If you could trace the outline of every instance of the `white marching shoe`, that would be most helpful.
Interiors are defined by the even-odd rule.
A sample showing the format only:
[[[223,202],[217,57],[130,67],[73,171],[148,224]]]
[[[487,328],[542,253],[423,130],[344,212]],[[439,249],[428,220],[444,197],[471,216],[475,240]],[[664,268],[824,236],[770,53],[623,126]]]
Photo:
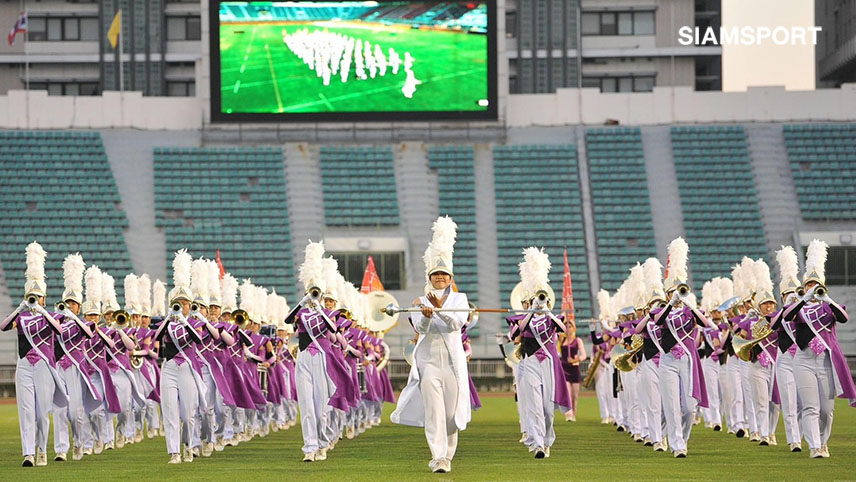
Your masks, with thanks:
[[[75,446],[73,450],[72,459],[76,461],[82,459],[84,455],[84,450],[82,446]]]
[[[47,466],[47,454],[43,452],[37,450],[36,461],[36,466]]]
[[[307,453],[303,456],[305,457],[301,460],[304,462],[311,462],[315,461],[315,453]]]
[[[31,455],[26,455],[28,456],[24,456],[24,457],[22,465],[24,467],[33,467],[34,465],[34,457]]]
[[[167,464],[181,464],[182,462],[181,455],[178,453],[173,453],[175,454],[170,454],[170,459]]]
[[[187,446],[184,446],[182,450],[182,462],[184,462],[188,463],[193,462],[193,452],[191,448]]]

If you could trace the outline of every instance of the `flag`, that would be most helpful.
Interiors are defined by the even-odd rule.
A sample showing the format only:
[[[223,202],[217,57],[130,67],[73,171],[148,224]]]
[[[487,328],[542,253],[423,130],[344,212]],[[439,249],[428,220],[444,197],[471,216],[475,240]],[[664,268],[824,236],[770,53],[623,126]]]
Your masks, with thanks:
[[[372,257],[368,255],[368,260],[361,286],[361,293],[369,293],[373,291],[383,291],[384,288],[377,274],[374,262]]]
[[[567,250],[565,248],[564,253],[564,274],[563,281],[562,304],[562,312],[565,316],[566,321],[574,322],[575,320],[572,285],[571,275],[568,262]]]
[[[667,257],[667,261],[664,274],[664,279],[668,279],[669,275],[670,263],[670,254],[668,254]]]
[[[107,34],[108,39],[110,43],[111,47],[115,49],[118,43],[119,37],[121,33],[121,9],[116,12]]]
[[[219,278],[222,279],[226,273],[220,257],[220,253],[219,250],[216,250],[216,262],[218,266],[219,270]]]
[[[22,12],[14,25],[11,30],[8,37],[8,42],[9,46],[14,45],[15,39],[18,33],[26,34],[27,30],[27,12]]]

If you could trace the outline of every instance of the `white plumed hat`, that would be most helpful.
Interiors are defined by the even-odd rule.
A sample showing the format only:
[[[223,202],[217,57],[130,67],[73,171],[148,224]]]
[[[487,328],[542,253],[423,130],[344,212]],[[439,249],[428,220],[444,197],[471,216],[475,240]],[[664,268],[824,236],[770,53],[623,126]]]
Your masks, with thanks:
[[[255,303],[255,288],[250,279],[244,279],[239,287],[240,297],[240,309],[244,310],[248,315],[252,318],[254,312],[253,307]]]
[[[456,236],[457,225],[449,216],[440,216],[434,222],[432,228],[433,233],[432,240],[429,244],[423,256],[426,270],[426,281],[429,281],[430,276],[437,272],[444,272],[454,277],[453,268],[453,255]]]
[[[47,253],[38,242],[34,241],[28,245],[26,249],[25,296],[30,295],[45,297],[46,293],[45,273],[44,268]]]
[[[115,281],[113,277],[107,273],[102,271],[102,313],[114,312],[120,310],[115,289]]]
[[[79,253],[67,255],[63,263],[63,269],[64,291],[61,300],[64,301],[72,300],[82,305],[83,300],[83,280],[85,265],[83,258]]]
[[[234,311],[238,308],[237,297],[238,282],[230,273],[226,273],[220,281],[222,296],[222,313],[230,313]]]
[[[82,306],[82,310],[83,315],[101,315],[101,310],[100,306],[103,294],[102,283],[102,274],[98,266],[93,265],[86,269],[84,277],[85,279],[85,300]]]
[[[755,284],[755,301],[757,305],[766,302],[777,302],[773,290],[773,284],[769,267],[762,259],[759,259],[754,262],[753,276]]]
[[[783,246],[776,254],[776,259],[778,264],[780,277],[780,294],[783,295],[794,292],[800,287],[799,276],[798,256],[795,250],[792,246]]]
[[[152,317],[152,307],[151,295],[152,291],[151,280],[147,274],[142,274],[138,279],[138,295],[140,302],[140,309],[142,317]]]
[[[203,306],[208,307],[209,301],[208,262],[204,259],[200,258],[192,261],[191,266],[191,291],[193,294],[193,302]]]
[[[815,281],[825,286],[825,265],[827,258],[828,245],[823,241],[814,238],[809,244],[806,253],[805,271],[803,277],[803,285],[810,281]]]
[[[124,286],[125,310],[130,314],[138,314],[141,312],[138,288],[138,279],[132,272],[131,274],[126,275],[123,282]]]
[[[172,265],[173,269],[173,287],[169,294],[169,300],[170,304],[174,301],[181,299],[192,301],[193,297],[190,289],[192,257],[184,248],[175,253]]]
[[[662,279],[662,265],[657,258],[651,257],[646,259],[643,265],[643,272],[645,284],[646,302],[649,306],[653,303],[657,301],[665,302],[666,300]]]
[[[524,261],[519,264],[519,271],[521,280],[525,292],[533,296],[539,291],[543,291],[552,292],[549,282],[549,273],[551,266],[548,255],[542,248],[528,247],[523,250]]]
[[[687,283],[688,277],[688,256],[689,248],[687,243],[681,236],[671,241],[668,247],[668,277],[664,283],[666,291],[670,291],[676,288],[680,284]]]
[[[303,285],[305,290],[307,291],[314,286],[319,288],[322,293],[327,290],[324,282],[322,257],[324,253],[324,246],[323,242],[312,242],[310,240],[305,249],[305,258],[299,269],[298,278]]]
[[[332,257],[327,257],[322,259],[322,274],[325,286],[326,287],[323,296],[325,298],[329,298],[339,303],[341,294],[339,288],[339,280],[340,276],[338,270],[338,263],[336,259]]]
[[[212,260],[208,260],[207,265],[208,297],[209,295],[209,306],[215,306],[222,307],[222,299],[220,279],[220,269],[216,261]]]
[[[611,302],[609,293],[605,289],[600,289],[597,295],[597,298],[599,310],[599,320],[608,320],[612,318],[611,309]]]

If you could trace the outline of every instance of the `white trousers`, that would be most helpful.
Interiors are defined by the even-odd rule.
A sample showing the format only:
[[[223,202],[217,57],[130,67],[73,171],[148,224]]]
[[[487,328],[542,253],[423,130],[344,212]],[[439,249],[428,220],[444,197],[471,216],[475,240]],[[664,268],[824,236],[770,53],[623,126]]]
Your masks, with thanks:
[[[720,367],[719,362],[709,357],[702,359],[702,366],[706,382],[707,392],[709,407],[701,410],[706,423],[721,424],[722,420],[720,409],[720,389],[719,385],[720,371]]]
[[[55,384],[46,362],[41,359],[33,366],[25,357],[17,360],[15,386],[23,455],[35,455],[36,447],[44,454],[46,451],[50,421],[49,415],[53,405],[53,396]]]
[[[117,396],[120,402],[121,410],[117,417],[116,433],[121,433],[127,438],[132,438],[135,434],[134,411],[133,413],[134,401],[132,392],[133,388],[132,382],[126,371],[119,369],[114,372],[111,369],[111,374]],[[108,415],[108,420],[114,417]]]
[[[456,451],[458,436],[457,427],[455,423],[455,414],[457,406],[458,390],[457,380],[453,372],[453,367],[450,353],[440,336],[429,333],[423,343],[429,351],[430,357],[424,364],[420,371],[420,390],[425,411],[425,434],[433,460],[445,459],[452,460]],[[521,382],[524,375],[520,374]],[[526,390],[520,387],[521,392]],[[368,418],[371,419],[371,411]]]
[[[514,380],[515,390],[517,400],[516,404],[518,415],[521,433],[525,434],[526,430],[524,426],[524,412],[523,402],[520,395],[519,365],[517,365],[512,367],[513,376]]]
[[[728,409],[728,421],[729,427],[736,431],[747,428],[747,421],[744,409],[744,399],[743,380],[740,374],[741,362],[735,355],[729,357],[726,363],[727,377],[729,383],[727,384],[728,392],[728,396],[730,403]]]
[[[835,388],[834,376],[830,358],[827,350],[817,356],[809,346],[805,349],[798,350],[794,358],[794,365],[793,372],[797,390],[798,399],[801,406],[800,416],[804,436],[811,449],[818,449],[827,444],[831,433],[833,419]]]
[[[108,417],[106,398],[103,381],[100,371],[96,371],[91,377],[93,383],[100,394],[102,394],[102,403],[94,410],[89,413],[89,419],[94,438],[90,444],[84,445],[85,448],[92,448],[94,444],[94,439],[104,443],[111,443],[114,439],[114,431],[113,427],[112,414]]]
[[[205,389],[204,398],[206,402],[205,407],[201,407],[197,421],[198,427],[194,436],[194,446],[198,446],[200,442],[212,443],[215,441],[216,421],[217,413],[222,414],[223,410],[223,400],[208,366],[203,363],[202,368],[202,378]]]
[[[742,392],[742,403],[744,419],[751,433],[755,433],[759,431],[757,419],[755,415],[755,411],[753,407],[751,386],[749,374],[749,367],[751,363],[736,358],[739,372]]]
[[[801,443],[801,435],[799,413],[799,402],[796,383],[794,377],[794,358],[787,352],[785,353],[779,353],[776,364],[776,376],[781,402],[781,410],[784,422],[787,441],[789,443]]]
[[[296,369],[298,400],[301,418],[301,426],[304,444],[302,449],[305,454],[312,453],[328,446],[330,442],[325,431],[331,408],[328,404],[331,392],[326,374],[325,362],[323,353],[311,354],[307,351],[301,351],[298,357]]]
[[[553,401],[555,391],[553,365],[549,359],[539,360],[534,356],[528,356],[521,361],[519,369],[520,370],[521,394],[525,400],[525,421],[526,431],[530,439],[531,447],[538,448],[544,448],[551,447],[555,441],[554,418],[555,407]]]
[[[181,444],[190,446],[192,442],[192,436],[195,426],[195,416],[198,411],[199,396],[197,387],[193,377],[191,364],[186,361],[179,366],[175,360],[168,360],[163,364],[160,385],[162,414],[164,426],[167,451],[170,454],[180,453]]]
[[[659,377],[658,368],[653,360],[644,360],[637,369],[640,371],[638,392],[640,399],[640,409],[646,413],[644,417],[645,423],[644,435],[650,438],[653,443],[661,442],[665,423],[662,410],[662,404],[659,385]]]
[[[763,368],[758,362],[750,364],[749,371],[750,386],[752,397],[752,404],[759,434],[764,437],[774,434],[777,426],[779,414],[779,407],[771,401],[771,392],[773,380],[773,364]]]
[[[600,410],[601,420],[610,417],[615,418],[615,414],[612,408],[614,403],[612,396],[612,376],[607,367],[602,362],[595,375],[595,388]]]
[[[659,368],[659,382],[661,398],[666,424],[668,439],[672,451],[686,450],[693,423],[696,401],[691,395],[692,378],[690,367],[690,357],[687,353],[679,360],[670,353],[661,354]]]
[[[58,373],[65,383],[68,391],[68,408],[53,406],[54,438],[54,449],[56,453],[65,453],[70,449],[68,429],[70,421],[72,435],[75,446],[83,447],[92,445],[92,431],[84,403],[85,397],[92,397],[87,393],[89,389],[77,368],[73,365],[66,369],[59,368]]]

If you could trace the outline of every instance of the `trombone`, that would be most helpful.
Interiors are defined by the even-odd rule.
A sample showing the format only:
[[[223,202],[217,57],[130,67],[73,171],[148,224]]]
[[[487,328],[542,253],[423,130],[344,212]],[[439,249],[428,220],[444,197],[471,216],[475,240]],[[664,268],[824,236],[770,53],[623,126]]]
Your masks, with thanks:
[[[114,313],[113,317],[114,323],[117,329],[124,329],[129,325],[131,318],[128,312],[124,310],[119,310]]]
[[[249,314],[245,310],[239,309],[231,312],[231,321],[241,329],[246,329],[249,327],[251,320]]]

